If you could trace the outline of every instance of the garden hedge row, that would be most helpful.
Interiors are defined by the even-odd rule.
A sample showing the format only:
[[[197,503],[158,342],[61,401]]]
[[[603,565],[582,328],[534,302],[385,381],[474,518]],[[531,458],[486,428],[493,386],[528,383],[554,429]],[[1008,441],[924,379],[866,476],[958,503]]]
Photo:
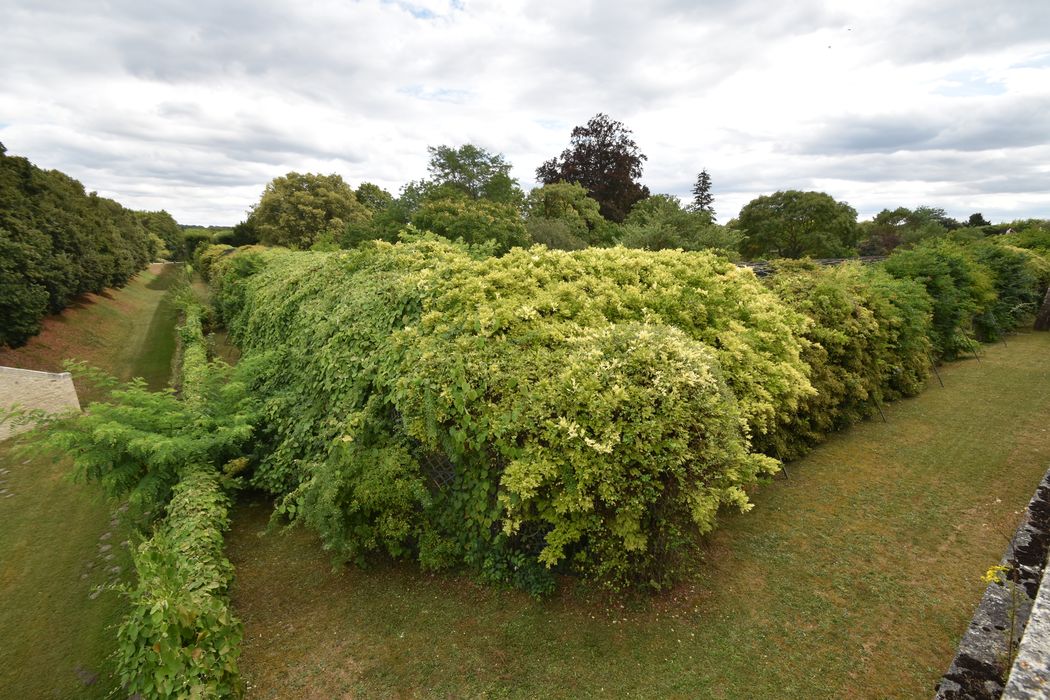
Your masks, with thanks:
[[[377,242],[352,251],[303,253],[261,249],[216,258],[211,270],[217,308],[244,352],[242,379],[261,402],[253,483],[280,498],[282,512],[315,528],[337,556],[358,561],[374,551],[415,558],[427,569],[467,565],[489,580],[508,581],[541,593],[552,585],[551,572],[564,571],[613,584],[663,585],[696,534],[711,530],[721,505],[749,508],[746,488],[777,469],[776,458],[794,458],[834,430],[876,411],[880,403],[921,391],[935,353],[948,357],[968,346],[973,330],[1009,329],[1022,319],[1035,277],[1017,278],[1018,270],[1033,270],[1030,254],[1003,246],[967,249],[942,243],[896,254],[883,267],[784,265],[765,283],[714,254],[604,249],[561,252],[538,247],[489,258],[433,236],[393,245]]]
[[[168,505],[167,514],[151,536],[132,553],[138,581],[129,593],[131,609],[118,628],[117,668],[123,693],[144,698],[208,698],[240,695],[237,661],[243,629],[230,610],[228,592],[234,570],[223,552],[223,532],[228,529],[228,501],[215,468],[210,465],[187,465]]]
[[[234,569],[224,555],[223,534],[228,528],[229,501],[215,465],[204,462],[190,462],[177,466],[178,479],[164,519],[155,528],[152,535],[131,553],[138,580],[129,594],[131,610],[122,621],[118,633],[117,665],[123,693],[144,698],[198,697],[202,698],[240,696],[241,690],[237,665],[243,631],[230,609],[228,593]],[[181,343],[181,401],[199,410],[206,408],[209,367],[201,317],[205,308],[184,294],[182,303],[185,320],[178,330]]]

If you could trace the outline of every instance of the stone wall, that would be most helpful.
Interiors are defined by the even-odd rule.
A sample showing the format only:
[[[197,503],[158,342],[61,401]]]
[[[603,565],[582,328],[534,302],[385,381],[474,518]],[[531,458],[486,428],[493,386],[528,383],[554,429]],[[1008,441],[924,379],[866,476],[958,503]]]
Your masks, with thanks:
[[[1009,668],[1010,639],[1015,651],[1021,643],[1037,594],[1050,595],[1050,591],[1040,586],[1050,543],[1050,470],[1044,476],[1026,510],[1021,523],[999,564],[1007,568],[1006,580],[989,584],[948,670],[937,686],[935,700],[997,700],[1002,697]],[[1043,697],[1047,695],[1016,695],[1017,698]]]
[[[0,366],[0,417],[14,406],[32,410],[40,409],[52,414],[72,409],[81,410],[71,375],[67,373],[51,373]],[[2,421],[0,425],[0,441],[29,429],[31,425],[19,425],[10,421]]]

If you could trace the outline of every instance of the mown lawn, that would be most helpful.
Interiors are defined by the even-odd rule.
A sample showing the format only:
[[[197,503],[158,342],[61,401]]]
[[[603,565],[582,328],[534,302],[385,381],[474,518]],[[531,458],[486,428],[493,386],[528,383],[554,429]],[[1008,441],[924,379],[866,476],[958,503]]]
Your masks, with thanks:
[[[368,570],[333,568],[314,537],[302,530],[264,535],[270,506],[248,497],[237,508],[227,551],[237,570],[233,605],[247,627],[242,666],[251,698],[424,697],[567,698],[596,697],[711,698],[928,698],[949,662],[982,591],[981,574],[999,558],[1050,459],[1050,333],[1011,336],[1008,346],[988,346],[980,364],[972,359],[941,368],[945,389],[934,380],[922,396],[885,407],[887,422],[867,422],[841,434],[790,468],[790,476],[757,489],[751,514],[725,516],[724,526],[705,542],[701,572],[674,591],[650,601],[625,603],[566,589],[552,601],[538,602],[518,592],[485,588],[463,577],[420,574],[413,566],[385,563]]]
[[[115,627],[124,610],[123,600],[116,592],[104,591],[92,596],[97,587],[128,577],[127,532],[113,514],[114,504],[105,502],[95,486],[72,484],[67,477],[71,465],[64,459],[32,458],[16,453],[17,438],[0,444],[0,515],[0,698],[102,698],[115,689],[107,657],[115,647]],[[0,365],[58,371],[64,358],[83,359],[123,379],[142,375],[154,389],[167,384],[174,345],[175,310],[164,296],[173,278],[172,269],[156,266],[138,276],[126,288],[97,296],[91,295],[59,316],[46,319],[44,331],[22,348],[0,350]],[[86,386],[78,386],[82,406],[92,397]]]

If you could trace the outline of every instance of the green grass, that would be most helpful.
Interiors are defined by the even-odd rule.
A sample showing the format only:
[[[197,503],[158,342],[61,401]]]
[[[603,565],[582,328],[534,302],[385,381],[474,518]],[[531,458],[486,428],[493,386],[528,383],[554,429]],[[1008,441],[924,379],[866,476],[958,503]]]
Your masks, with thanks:
[[[696,576],[656,600],[630,603],[565,589],[552,601],[539,602],[517,592],[487,588],[462,577],[423,574],[410,565],[382,563],[369,570],[333,568],[313,536],[304,531],[263,535],[270,509],[263,501],[246,499],[237,508],[227,551],[237,570],[233,605],[247,627],[241,666],[252,698],[404,697],[927,698],[946,667],[982,593],[981,574],[999,558],[1050,459],[1050,334],[1024,334],[987,349],[980,365],[973,359],[941,368],[947,389],[934,382],[922,396],[885,407],[888,423],[868,422],[836,436],[805,459],[790,465],[790,476],[755,490],[753,513],[725,516],[723,527],[703,543],[704,560]]]
[[[70,466],[67,460],[17,455],[16,439],[0,444],[0,483],[13,497],[0,497],[0,696],[15,698],[102,698],[115,688],[108,656],[115,647],[115,626],[124,612],[124,601],[116,592],[102,591],[94,600],[90,596],[97,586],[128,577],[130,558],[122,543],[128,536],[123,526],[110,521],[114,505],[105,501],[94,486],[73,484],[67,477]],[[58,371],[64,358],[84,359],[119,377],[143,376],[154,389],[166,385],[174,346],[175,311],[164,297],[173,277],[171,268],[155,268],[156,274],[146,271],[121,290],[87,298],[58,317],[47,318],[44,331],[21,349],[0,351],[0,365]],[[119,576],[107,570],[120,565]]]

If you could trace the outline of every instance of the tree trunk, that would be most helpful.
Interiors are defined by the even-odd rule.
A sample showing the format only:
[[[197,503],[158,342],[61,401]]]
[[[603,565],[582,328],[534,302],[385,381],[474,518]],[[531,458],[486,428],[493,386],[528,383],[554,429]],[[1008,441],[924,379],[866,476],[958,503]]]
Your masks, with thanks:
[[[1041,308],[1036,317],[1034,325],[1035,330],[1044,331],[1050,330],[1050,287],[1048,289]]]

